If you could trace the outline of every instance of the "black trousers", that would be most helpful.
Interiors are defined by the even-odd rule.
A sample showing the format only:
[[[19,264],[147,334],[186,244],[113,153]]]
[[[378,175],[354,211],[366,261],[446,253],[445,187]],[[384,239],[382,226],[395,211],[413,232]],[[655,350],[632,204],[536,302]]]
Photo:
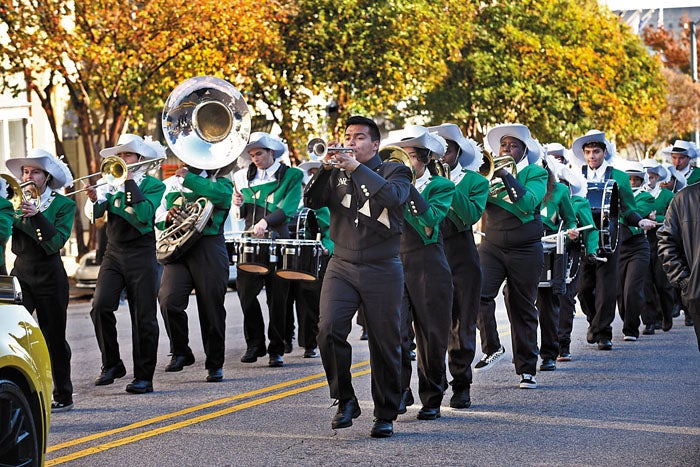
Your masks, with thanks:
[[[160,273],[155,254],[155,245],[151,248],[135,248],[126,244],[109,242],[99,272],[92,307],[90,314],[93,322],[98,343],[102,356],[102,366],[107,369],[121,362],[117,337],[115,312],[119,305],[119,301],[122,290],[126,288],[127,297],[131,319],[134,373],[134,378],[143,380],[152,381],[157,359],[157,350],[159,331],[156,312],[157,304],[157,293]]]
[[[483,323],[492,323],[493,328],[486,330],[487,335],[498,336],[495,318],[495,299],[504,280],[507,286],[504,290],[504,300],[511,327],[511,336],[516,373],[520,375],[525,373],[535,375],[538,357],[537,335],[538,313],[535,303],[540,276],[543,265],[543,251],[541,241],[505,248],[486,240],[481,243],[479,250],[483,279],[479,312]],[[497,345],[490,352],[497,350],[500,345],[500,339]]]
[[[331,398],[343,400],[355,397],[350,370],[352,359],[352,345],[346,340],[352,328],[352,320],[360,305],[364,307],[365,324],[368,331],[371,368],[371,383],[375,417],[392,420],[396,418],[402,393],[401,380],[401,308],[404,280],[402,264],[398,257],[374,261],[370,263],[351,263],[332,255],[324,280],[321,293],[318,343],[329,386]]]
[[[205,369],[217,369],[223,367],[225,346],[225,325],[226,313],[224,302],[227,290],[228,270],[228,256],[223,235],[201,237],[180,259],[164,266],[158,298],[167,333],[170,339],[170,349],[173,355],[188,355],[192,353],[189,343],[188,318],[186,310],[191,292],[195,291],[203,345],[206,357]]]
[[[576,295],[578,291],[580,272],[582,265],[582,251],[578,248],[574,248],[569,251],[569,256],[575,264],[578,264],[578,272],[571,277],[571,282],[567,284],[566,291],[564,295],[559,296],[559,302],[560,306],[559,311],[558,338],[560,353],[562,349],[570,350],[571,336],[575,312],[576,299]]]
[[[453,295],[453,287],[451,274],[441,243],[436,243],[423,246],[401,255],[404,271],[405,283],[402,310],[402,366],[401,379],[403,388],[410,388],[412,369],[410,353],[413,342],[411,328],[414,330],[417,354],[417,367],[419,386],[419,396],[423,405],[427,407],[439,407],[446,387],[446,368],[445,357],[451,325],[451,318]]]
[[[73,386],[71,380],[71,350],[66,338],[67,309],[69,301],[69,282],[60,255],[56,254],[37,260],[27,260],[18,255],[11,274],[17,277],[22,290],[23,304],[30,313],[36,311],[37,321],[46,341],[51,361],[54,400],[58,402],[72,402]]]
[[[472,382],[472,363],[475,357],[476,345],[476,324],[480,301],[482,278],[478,252],[474,240],[473,233],[470,231],[460,232],[444,239],[444,245],[445,255],[451,270],[453,285],[453,296],[451,330],[448,342],[448,365],[450,373],[453,379],[450,383],[455,391],[469,387]]]
[[[265,332],[265,325],[260,304],[257,297],[264,287],[265,289],[269,314],[268,333],[269,345],[267,349],[270,355],[284,355],[286,314],[286,305],[289,288],[289,281],[276,276],[273,271],[266,274],[259,274],[247,272],[238,268],[237,283],[237,290],[244,318],[243,323],[245,340],[248,348],[256,347],[264,349],[266,345]]]
[[[644,311],[645,302],[644,287],[650,260],[649,245],[644,234],[633,236],[622,242],[618,247],[620,251],[618,293],[617,300],[618,310],[623,322],[623,335],[639,337],[640,314]]]
[[[589,325],[588,334],[595,342],[601,339],[612,339],[612,325],[615,315],[617,288],[619,273],[620,246],[618,246],[613,254],[607,253],[602,255],[608,262],[597,261],[593,264],[582,264],[578,295],[582,310],[586,316]],[[641,287],[642,283],[637,285]]]
[[[650,252],[650,262],[645,283],[645,297],[646,303],[642,315],[642,321],[645,325],[652,324],[660,321],[671,322],[672,318],[674,305],[676,298],[674,291],[662,266],[658,253],[658,239],[656,235],[656,228],[647,232],[647,238],[649,242]]]

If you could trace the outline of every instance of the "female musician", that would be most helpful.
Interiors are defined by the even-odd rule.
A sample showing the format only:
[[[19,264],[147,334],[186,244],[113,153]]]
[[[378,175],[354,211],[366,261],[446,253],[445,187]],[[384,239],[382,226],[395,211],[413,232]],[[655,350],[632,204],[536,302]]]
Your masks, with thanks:
[[[485,355],[475,368],[487,369],[506,352],[500,344],[495,318],[495,299],[504,281],[508,280],[508,294],[503,296],[511,326],[512,340],[516,373],[521,376],[520,388],[529,389],[538,387],[535,378],[538,357],[537,338],[538,314],[535,302],[543,260],[541,237],[543,229],[539,209],[546,191],[547,171],[535,163],[541,156],[540,144],[531,137],[529,129],[521,124],[502,124],[490,129],[486,137],[490,147],[516,164],[517,176],[505,168],[497,168],[494,175],[501,179],[489,195],[483,218],[485,236],[479,247],[483,278],[478,323]]]
[[[464,137],[457,125],[449,123],[429,128],[447,141],[447,149],[441,161],[450,167],[450,178],[456,186],[454,197],[446,218],[440,225],[443,236],[445,255],[450,267],[454,291],[453,296],[451,333],[448,342],[448,367],[453,379],[450,383],[453,393],[449,403],[452,408],[467,408],[471,406],[470,389],[472,382],[472,364],[476,350],[476,322],[481,290],[482,276],[478,253],[473,234],[472,227],[480,218],[485,207],[489,189],[489,181],[478,172],[483,160],[482,150],[475,141]]]
[[[286,150],[284,144],[267,133],[256,132],[250,135],[249,142],[240,157],[252,161],[247,168],[242,169],[234,174],[235,191],[233,203],[241,208],[241,218],[245,219],[246,230],[252,232],[256,238],[271,234],[283,239],[289,238],[288,223],[301,201],[303,172],[296,168],[286,166],[279,160]],[[290,283],[271,272],[261,274],[245,271],[238,264],[237,283],[238,294],[244,317],[244,331],[247,347],[245,354],[241,358],[241,362],[252,363],[269,352],[269,367],[280,367],[284,365],[286,303]],[[265,330],[261,307],[256,297],[265,288],[269,313],[268,335],[269,344],[266,350]]]
[[[566,252],[559,254],[553,248],[550,254],[554,257],[551,287],[539,287],[537,294],[537,308],[539,313],[540,329],[540,356],[542,360],[539,371],[551,371],[556,370],[556,360],[560,351],[559,346],[558,331],[560,307],[560,297],[566,293],[566,270],[568,259]],[[569,188],[558,182],[556,174],[560,169],[552,156],[545,156],[542,162],[548,173],[547,191],[543,199],[541,213],[545,236],[558,234],[561,223],[563,229],[568,231],[567,236],[569,240],[573,241],[577,240],[579,235],[574,210],[570,200]]]
[[[59,253],[71,234],[76,206],[74,201],[58,193],[60,189],[72,184],[72,176],[67,165],[46,151],[39,149],[32,149],[26,158],[9,159],[6,163],[8,169],[23,182],[33,181],[35,199],[23,200],[14,218],[12,234],[12,251],[17,256],[11,274],[18,278],[23,294],[23,304],[31,314],[35,310],[39,325],[46,339],[50,357],[54,382],[52,412],[61,412],[73,409],[71,373],[71,349],[65,338],[69,291],[68,278]]]
[[[451,274],[444,252],[440,224],[447,214],[456,188],[451,181],[438,175],[435,166],[444,154],[446,145],[445,140],[421,126],[409,126],[394,136],[400,141],[386,143],[403,148],[410,158],[415,175],[415,182],[411,189],[404,216],[405,225],[400,244],[400,257],[403,265],[405,282],[402,311],[402,386],[404,390],[402,413],[413,397],[410,393],[412,366],[410,354],[412,341],[410,334],[411,326],[415,332],[419,394],[423,406],[417,415],[417,419],[432,420],[440,417],[440,406],[445,388],[446,376],[445,356],[450,332],[453,289]]]
[[[118,308],[122,290],[126,288],[132,331],[134,378],[126,387],[127,393],[142,394],[154,391],[152,382],[156,364],[159,331],[156,313],[160,269],[156,261],[154,221],[155,213],[166,187],[161,181],[147,174],[147,164],[128,171],[126,179],[121,186],[104,185],[87,188],[88,201],[84,209],[86,215],[93,221],[108,213],[106,226],[107,246],[98,275],[91,313],[96,335],[102,358],[102,369],[94,384],[98,386],[113,384],[114,379],[124,377],[127,371],[120,357],[117,335],[115,312]],[[125,134],[119,137],[117,145],[100,151],[102,157],[117,155],[127,164],[151,161],[163,155],[166,151],[159,143],[133,134]]]
[[[11,236],[14,217],[14,205],[7,199],[9,194],[7,181],[4,178],[0,177],[0,275],[7,275],[7,271],[5,259],[5,251],[7,242]]]

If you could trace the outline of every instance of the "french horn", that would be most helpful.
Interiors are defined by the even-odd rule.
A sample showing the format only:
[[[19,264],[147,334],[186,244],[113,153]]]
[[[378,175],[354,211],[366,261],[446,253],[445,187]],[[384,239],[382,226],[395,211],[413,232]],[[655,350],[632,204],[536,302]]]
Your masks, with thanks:
[[[190,166],[221,174],[231,169],[248,142],[251,130],[251,116],[249,108],[240,91],[227,81],[211,76],[199,76],[185,81],[176,87],[167,98],[164,108],[161,123],[167,145],[178,158]],[[166,264],[176,260],[198,240],[213,214],[213,204],[204,197],[193,201],[183,202],[173,220],[173,224],[159,235],[156,245],[156,255],[159,262]]]

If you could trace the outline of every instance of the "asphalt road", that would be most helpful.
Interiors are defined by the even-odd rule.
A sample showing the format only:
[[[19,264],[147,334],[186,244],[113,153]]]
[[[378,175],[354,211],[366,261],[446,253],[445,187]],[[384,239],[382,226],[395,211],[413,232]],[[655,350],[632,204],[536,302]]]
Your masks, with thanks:
[[[100,359],[85,297],[70,302],[67,336],[73,352],[74,411],[52,415],[47,465],[137,465],[141,466],[264,465],[579,465],[700,465],[700,357],[692,328],[683,326],[683,317],[675,319],[672,331],[643,337],[637,342],[622,342],[620,319],[614,323],[614,349],[607,353],[585,343],[586,319],[577,313],[572,346],[573,362],[559,364],[555,372],[537,373],[538,390],[522,390],[512,365],[508,321],[501,302],[496,313],[507,356],[488,371],[474,375],[471,409],[455,410],[448,407],[449,389],[443,402],[442,418],[434,421],[417,421],[418,403],[397,419],[393,438],[379,440],[368,437],[373,419],[367,344],[359,339],[359,326],[350,334],[354,350],[354,383],[363,413],[350,428],[334,431],[329,424],[335,409],[331,404],[320,359],[302,359],[303,349],[295,348],[281,368],[268,368],[266,357],[253,364],[239,363],[245,347],[242,331],[242,316],[236,292],[227,293],[227,349],[223,383],[206,383],[194,296],[190,304],[190,339],[198,362],[179,373],[164,373],[163,368],[168,361],[168,340],[161,323],[158,361],[153,394],[131,395],[123,390],[132,377],[130,324],[127,306],[121,306],[117,313],[122,355],[128,374],[110,386],[97,387],[92,384],[100,369]],[[412,387],[417,394],[417,379],[414,371]]]

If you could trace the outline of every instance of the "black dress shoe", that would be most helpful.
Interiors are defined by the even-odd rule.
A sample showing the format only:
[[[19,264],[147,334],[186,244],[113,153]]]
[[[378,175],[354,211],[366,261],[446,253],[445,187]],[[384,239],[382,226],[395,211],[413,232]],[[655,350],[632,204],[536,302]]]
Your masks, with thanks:
[[[654,335],[655,333],[655,325],[653,324],[647,324],[642,332],[645,335]]]
[[[552,371],[556,370],[556,363],[554,359],[543,359],[543,360],[540,366],[540,371]]]
[[[281,355],[277,355],[271,354],[269,357],[269,366],[272,367],[281,367],[284,365],[283,358]]]
[[[169,364],[165,368],[164,372],[177,372],[183,370],[184,366],[192,365],[195,361],[194,355],[190,354],[188,355],[173,355]]]
[[[303,355],[303,358],[316,358],[319,356],[318,352],[316,348],[306,348],[305,351]]]
[[[370,433],[371,437],[378,438],[385,438],[393,436],[393,421],[379,418],[376,418]]]
[[[153,392],[152,382],[145,380],[135,379],[125,387],[127,392],[134,394],[143,394]]]
[[[256,362],[258,357],[266,356],[266,350],[263,348],[255,347],[251,347],[246,350],[245,354],[241,358],[241,362],[246,363],[251,363]]]
[[[453,396],[451,397],[449,405],[453,408],[462,409],[469,408],[471,404],[470,395],[470,386],[462,389],[453,389]]]
[[[589,344],[593,344],[596,343],[595,337],[594,334],[593,330],[589,325],[586,336],[587,341]]]
[[[292,352],[293,350],[293,345],[291,341],[287,341],[289,342],[285,342],[284,351],[285,354],[288,354]]]
[[[223,380],[223,373],[222,368],[218,368],[216,369],[208,369],[208,374],[206,378],[206,382],[219,382]]]
[[[667,319],[669,320],[664,319],[662,322],[662,329],[664,332],[668,332],[672,327],[673,326],[673,322],[672,319]]]
[[[95,385],[99,386],[112,384],[116,378],[120,378],[126,375],[126,370],[122,361],[119,362],[119,363],[109,368],[105,368],[103,367],[100,375],[95,381]]]
[[[678,305],[674,305],[672,312],[672,317],[675,318],[679,317],[681,313],[681,309],[680,305],[676,304]]]
[[[398,412],[400,414],[405,414],[407,411],[407,407],[413,405],[415,401],[412,392],[410,388],[403,390]]]
[[[600,339],[598,342],[598,349],[601,350],[612,350],[612,343],[610,339]]]
[[[337,411],[332,420],[332,428],[337,429],[349,427],[353,424],[352,420],[359,417],[361,412],[356,396],[352,398],[339,402]]]
[[[440,411],[440,407],[429,407],[423,406],[418,413],[417,419],[424,420],[434,420],[441,417]]]

